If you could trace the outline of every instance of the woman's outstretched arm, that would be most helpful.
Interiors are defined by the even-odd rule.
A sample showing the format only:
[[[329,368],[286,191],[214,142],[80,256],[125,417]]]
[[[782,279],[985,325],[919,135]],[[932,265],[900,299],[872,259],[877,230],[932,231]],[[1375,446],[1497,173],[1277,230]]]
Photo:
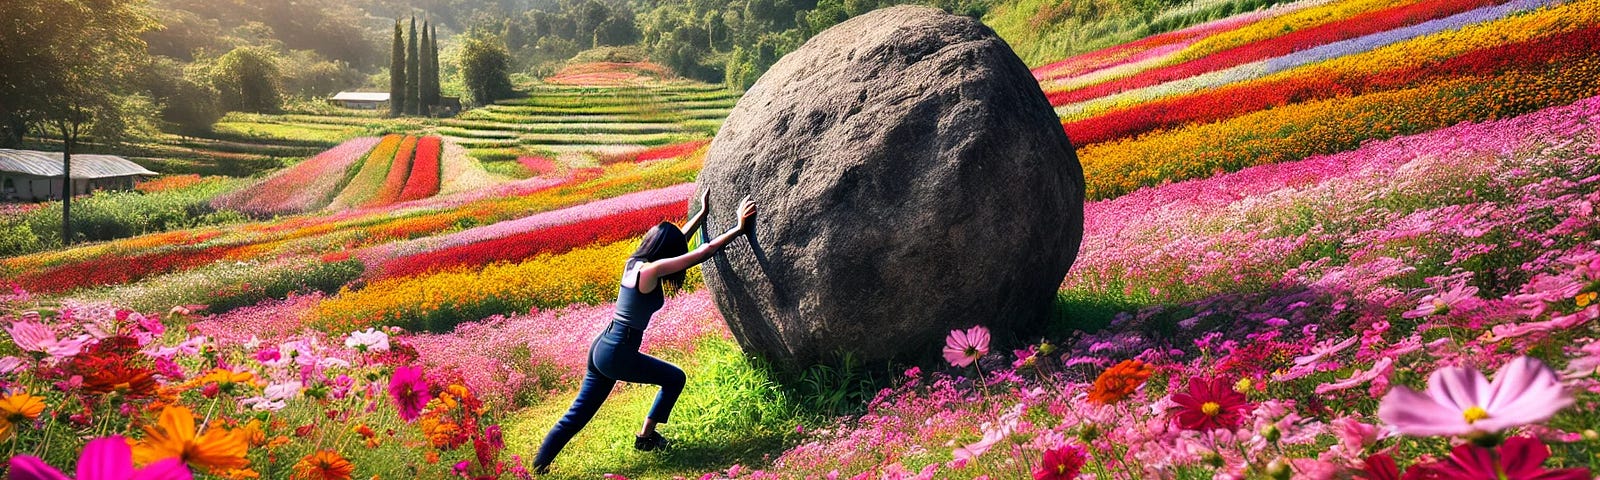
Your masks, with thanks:
[[[650,285],[660,277],[688,269],[704,261],[721,249],[738,236],[749,231],[751,227],[751,223],[756,212],[756,206],[747,196],[740,204],[738,225],[714,239],[683,255],[648,263],[640,266],[638,272],[640,285]]]
[[[702,208],[684,224],[680,230],[684,232],[685,238],[693,238],[696,232],[704,223],[704,219],[709,209],[709,190],[703,192],[700,199]]]

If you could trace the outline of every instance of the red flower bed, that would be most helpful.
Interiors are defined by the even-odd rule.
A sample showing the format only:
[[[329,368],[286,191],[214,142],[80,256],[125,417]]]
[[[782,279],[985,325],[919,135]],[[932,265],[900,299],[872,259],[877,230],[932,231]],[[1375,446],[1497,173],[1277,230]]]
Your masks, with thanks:
[[[1550,64],[1600,51],[1600,26],[1523,42],[1476,50],[1438,63],[1384,71],[1368,72],[1360,76],[1342,76],[1314,71],[1275,82],[1241,85],[1148,103],[1065,124],[1064,128],[1075,145],[1081,146],[1134,136],[1145,132],[1192,123],[1206,123],[1265,109],[1300,102],[1400,88],[1443,77],[1490,75],[1514,69],[1538,69]]]
[[[415,152],[415,158],[412,162],[410,174],[399,196],[398,201],[406,201],[422,199],[431,197],[438,193],[440,186],[440,161],[441,141],[440,137],[422,137],[418,142]]]
[[[223,258],[231,247],[218,246],[200,250],[182,249],[158,253],[130,256],[106,255],[85,261],[58,266],[38,272],[26,273],[13,281],[16,285],[32,293],[54,293],[89,287],[129,283],[151,276],[200,266]]]
[[[626,162],[642,162],[680,157],[694,152],[711,142],[708,140],[698,140],[687,142],[655,147],[635,153],[609,156],[599,160],[601,164],[610,164]]]
[[[1197,59],[1144,72],[1140,74],[1073,90],[1048,93],[1050,104],[1058,106],[1097,98],[1129,90],[1157,85],[1268,58],[1276,57],[1318,46],[1424,22],[1503,2],[1502,0],[1428,0],[1422,2],[1370,12],[1339,21],[1222,51]]]
[[[407,184],[410,173],[413,156],[418,143],[417,137],[407,136],[401,143],[381,188],[362,206],[371,207],[390,205],[399,199],[403,190]]]
[[[640,162],[680,157],[692,153],[697,150],[710,143],[709,139],[694,141],[652,148],[639,153],[635,158],[635,161]]]
[[[463,265],[484,265],[497,262],[522,260],[542,254],[560,253],[590,244],[616,242],[638,235],[660,222],[683,219],[686,207],[684,203],[670,203],[665,205],[622,213],[461,246],[396,259],[383,266],[383,277],[396,277],[416,275]]]

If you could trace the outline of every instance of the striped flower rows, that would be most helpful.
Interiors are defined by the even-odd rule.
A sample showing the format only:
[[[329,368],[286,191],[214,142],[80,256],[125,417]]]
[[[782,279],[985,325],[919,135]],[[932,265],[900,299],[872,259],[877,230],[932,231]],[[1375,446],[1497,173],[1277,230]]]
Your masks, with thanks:
[[[256,185],[216,198],[212,203],[215,208],[236,210],[254,215],[268,216],[301,213],[319,209],[328,204],[349,179],[347,172],[379,144],[381,139],[374,137],[364,137],[351,140],[289,168],[282,170]]]

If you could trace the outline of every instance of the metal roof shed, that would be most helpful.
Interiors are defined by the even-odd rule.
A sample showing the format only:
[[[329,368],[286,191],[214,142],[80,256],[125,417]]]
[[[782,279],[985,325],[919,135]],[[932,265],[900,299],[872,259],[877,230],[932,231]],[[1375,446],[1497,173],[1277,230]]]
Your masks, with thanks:
[[[62,191],[62,154],[58,152],[0,149],[0,200],[13,200],[36,201],[59,198]],[[71,175],[74,194],[84,194],[96,189],[131,189],[138,177],[157,176],[158,174],[124,158],[109,155],[87,154],[75,154],[73,158]]]

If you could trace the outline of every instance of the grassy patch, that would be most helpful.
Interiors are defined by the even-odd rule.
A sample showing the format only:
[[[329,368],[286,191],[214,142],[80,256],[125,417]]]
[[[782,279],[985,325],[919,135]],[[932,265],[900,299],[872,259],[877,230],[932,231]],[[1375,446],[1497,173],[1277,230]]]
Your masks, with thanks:
[[[639,452],[632,448],[633,439],[658,390],[653,386],[625,385],[611,396],[592,422],[572,440],[556,460],[548,478],[593,479],[610,472],[633,478],[670,478],[676,474],[692,478],[734,464],[759,464],[767,454],[775,456],[796,439],[800,413],[797,403],[780,390],[760,363],[745,356],[731,340],[712,337],[700,341],[692,354],[675,352],[666,359],[680,362],[690,380],[674,411],[672,422],[661,427],[662,433],[674,442],[672,448],[663,452]],[[549,428],[564,414],[576,392],[547,398],[545,402],[505,419],[508,452],[531,459]]]

